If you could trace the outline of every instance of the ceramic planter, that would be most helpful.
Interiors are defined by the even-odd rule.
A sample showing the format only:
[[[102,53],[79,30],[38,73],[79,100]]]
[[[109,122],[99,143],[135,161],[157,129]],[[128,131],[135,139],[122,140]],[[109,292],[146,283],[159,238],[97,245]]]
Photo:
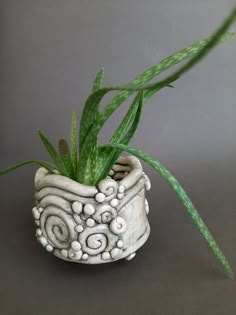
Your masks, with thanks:
[[[49,174],[47,170],[43,168],[38,169],[35,176],[35,180],[36,194],[35,193],[36,205],[32,211],[37,226],[36,235],[38,240],[47,251],[64,260],[89,264],[96,264],[114,261],[125,257],[128,261],[134,257],[136,252],[146,241],[150,233],[150,228],[147,217],[148,211],[148,203],[145,197],[145,189],[150,190],[150,182],[147,176],[143,172],[141,164],[138,159],[132,156],[119,158],[107,178],[99,182],[97,187],[83,185],[64,176],[56,174]]]

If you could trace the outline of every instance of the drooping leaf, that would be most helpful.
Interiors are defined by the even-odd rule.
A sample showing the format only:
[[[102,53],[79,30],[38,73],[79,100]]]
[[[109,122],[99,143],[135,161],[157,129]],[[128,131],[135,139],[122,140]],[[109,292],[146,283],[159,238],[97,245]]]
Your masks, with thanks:
[[[165,65],[175,65],[172,63],[176,60],[180,62],[184,59],[190,56],[194,56],[186,64],[172,74],[168,76],[164,79],[158,82],[151,84],[147,84],[142,87],[140,86],[139,88],[144,90],[144,99],[146,100],[146,94],[153,95],[157,91],[162,88],[170,85],[170,84],[178,79],[208,54],[217,43],[234,37],[236,33],[227,33],[224,35],[222,35],[232,23],[236,17],[236,11],[235,9],[231,15],[217,31],[210,39],[201,41],[198,44],[198,46],[192,47],[189,51],[190,55],[186,56],[186,51],[184,54],[180,53],[175,53]],[[120,104],[125,100],[124,95],[131,93],[132,89],[127,88],[126,91],[122,92],[116,100],[109,103],[101,114],[99,118],[98,124],[99,128],[103,125]],[[147,74],[148,79],[150,74],[150,73]],[[134,80],[135,84],[138,82]],[[122,96],[123,92],[125,94]],[[163,72],[163,69],[160,71]]]
[[[65,169],[68,175],[67,176],[73,179],[75,179],[74,169],[73,166],[71,158],[71,155],[69,150],[69,146],[66,140],[64,139],[60,139],[58,145],[58,147],[60,155],[61,160],[63,165],[64,165],[64,169]]]
[[[118,95],[114,97],[112,101],[108,104],[103,112],[100,116],[99,120],[97,123],[97,129],[100,130],[103,125],[106,121],[117,108],[136,90],[133,86],[140,86],[141,90],[145,84],[164,71],[180,63],[186,59],[190,58],[196,55],[206,47],[209,42],[215,41],[214,35],[211,37],[200,41],[184,49],[183,49],[161,61],[159,64],[154,66],[147,70],[129,83],[134,89],[134,90],[126,88],[119,87],[121,91]],[[113,90],[119,90],[118,87],[112,87],[104,90],[100,89],[96,91],[96,93],[91,94],[87,100],[84,109],[83,115],[81,120],[80,137],[79,141],[80,143],[80,148],[81,148],[89,131],[95,120],[93,116],[93,113],[99,105],[101,100],[106,93]],[[231,32],[229,32],[223,35],[221,33],[215,42],[222,42],[229,39],[233,38],[235,34]],[[164,85],[160,85],[160,87],[157,86],[157,90],[164,87],[168,85],[168,84]],[[144,100],[145,98],[145,93],[151,92],[147,89],[144,93]],[[230,25],[227,23],[226,28]],[[169,84],[174,81],[173,79]]]
[[[128,85],[124,86],[104,88],[98,90],[89,96],[85,105],[81,121],[80,136],[79,140],[80,144],[80,159],[87,159],[88,155],[90,155],[89,148],[91,148],[91,143],[96,143],[100,129],[112,114],[126,98],[130,96],[135,91],[144,91],[144,103],[156,92],[164,87],[168,86],[186,72],[197,63],[219,42],[233,37],[235,33],[228,33],[224,34],[229,26],[231,25],[236,16],[236,10],[231,14],[213,36],[206,40],[198,42],[196,45],[191,46],[188,51],[181,51],[163,62],[161,69],[159,68],[159,72],[154,68],[148,70],[142,75]],[[146,84],[147,81],[155,76],[154,73],[159,73],[189,57],[189,56],[193,56],[188,63],[163,80],[152,84]],[[104,95],[109,92],[115,90],[119,90],[123,91],[106,106],[102,113],[96,114],[97,118],[95,116],[94,112],[97,113],[97,109]],[[82,153],[82,148],[86,141],[85,147]],[[81,169],[80,164],[79,167]]]
[[[47,169],[48,171],[52,173],[56,170],[57,170],[57,167],[53,164],[46,161],[38,160],[29,160],[24,162],[18,163],[4,169],[0,170],[0,175],[2,175],[10,172],[16,169],[24,166],[30,164],[36,164]]]
[[[144,161],[156,170],[168,183],[175,192],[178,197],[181,201],[188,213],[191,217],[194,223],[197,227],[208,244],[210,248],[215,255],[227,274],[231,277],[233,277],[233,272],[231,268],[229,263],[223,253],[214,239],[211,233],[203,221],[200,215],[187,195],[185,191],[180,184],[173,176],[164,166],[149,155],[139,150],[129,146],[121,144],[108,144],[103,147],[111,147],[119,149],[121,153],[121,151],[125,151],[134,155]]]
[[[104,68],[102,67],[99,71],[97,75],[93,84],[93,87],[92,92],[94,92],[99,89],[100,89],[102,84],[104,73]]]
[[[76,110],[73,110],[72,115],[71,132],[71,159],[73,167],[74,173],[75,174],[77,174],[77,149],[76,132]]]
[[[51,143],[48,139],[43,133],[42,131],[38,130],[38,133],[41,140],[44,145],[50,156],[54,162],[58,169],[61,174],[67,174],[66,169],[64,167],[60,157],[55,149]]]

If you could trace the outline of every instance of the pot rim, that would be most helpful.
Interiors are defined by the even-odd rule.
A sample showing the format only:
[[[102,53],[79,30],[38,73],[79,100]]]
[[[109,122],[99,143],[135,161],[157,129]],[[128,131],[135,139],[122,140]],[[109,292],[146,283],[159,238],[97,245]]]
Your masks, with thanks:
[[[49,173],[45,168],[39,168],[35,176],[36,194],[35,192],[36,206],[32,210],[35,221],[38,227],[36,234],[39,241],[48,251],[53,251],[54,256],[70,261],[74,261],[89,264],[95,264],[108,262],[132,256],[136,250],[144,244],[150,234],[150,229],[147,218],[148,208],[145,196],[145,189],[147,189],[148,177],[143,171],[140,161],[135,156],[120,156],[112,167],[114,179],[109,176],[99,182],[97,186],[91,186],[83,185],[63,175]],[[53,226],[59,226],[58,230],[54,230]],[[102,248],[100,254],[100,248],[105,243],[106,247]],[[65,236],[62,243],[62,234]]]
[[[109,182],[113,181],[119,184],[119,186],[123,186],[125,190],[130,188],[140,179],[143,174],[143,169],[139,159],[131,155],[126,156],[120,156],[115,164],[123,166],[127,165],[132,169],[120,180],[116,180],[112,178],[107,178],[103,179],[95,186],[88,185],[82,184],[66,176],[59,174],[56,170],[55,174],[51,174],[48,170],[43,167],[41,167],[36,171],[34,183],[37,190],[47,187],[51,186],[67,190],[69,189],[72,192],[80,195],[84,197],[93,197],[100,191],[99,187],[103,186]]]

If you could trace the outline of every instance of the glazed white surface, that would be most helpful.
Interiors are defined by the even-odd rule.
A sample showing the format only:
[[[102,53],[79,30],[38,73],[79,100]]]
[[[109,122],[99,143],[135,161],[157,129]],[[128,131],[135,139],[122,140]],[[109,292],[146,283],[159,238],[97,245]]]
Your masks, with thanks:
[[[91,264],[95,264],[109,262],[123,258],[131,259],[135,256],[135,252],[144,244],[148,237],[150,232],[150,227],[147,219],[147,215],[149,210],[147,201],[145,198],[145,189],[150,189],[150,182],[146,174],[144,174],[141,164],[138,159],[132,156],[119,158],[110,173],[109,177],[99,182],[98,187],[83,185],[59,174],[49,174],[44,168],[40,168],[35,175],[35,179],[36,195],[35,193],[36,205],[32,211],[37,227],[36,236],[41,245],[49,252],[60,258],[70,261]]]

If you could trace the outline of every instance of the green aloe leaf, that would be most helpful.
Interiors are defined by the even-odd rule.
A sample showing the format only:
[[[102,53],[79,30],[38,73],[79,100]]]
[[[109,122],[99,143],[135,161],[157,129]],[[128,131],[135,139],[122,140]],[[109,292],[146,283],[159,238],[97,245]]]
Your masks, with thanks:
[[[130,83],[130,90],[127,85],[126,87],[116,87],[106,88],[105,90],[99,89],[94,93],[90,95],[86,102],[84,109],[83,115],[81,120],[80,137],[80,150],[90,129],[94,123],[94,119],[92,119],[94,110],[99,111],[95,108],[99,106],[100,102],[104,95],[110,91],[115,90],[121,90],[121,92],[108,104],[103,112],[100,116],[96,127],[98,131],[100,130],[103,125],[106,121],[112,114],[134,91],[136,87],[144,88],[144,84],[145,84],[164,71],[176,65],[189,58],[199,54],[199,52],[203,50],[209,42],[215,41],[215,36],[202,40],[184,49],[183,49],[161,61],[159,64],[154,66],[147,70],[132,81]],[[231,32],[229,32],[222,35],[221,33],[219,38],[217,38],[216,42],[222,42],[229,39],[233,38],[235,34]],[[166,86],[172,82],[171,80],[170,83],[158,86],[156,89],[158,90]],[[145,98],[145,93],[151,93],[148,90],[144,92],[144,100]]]
[[[65,168],[64,167],[60,157],[55,149],[51,143],[45,135],[44,135],[42,131],[38,130],[38,133],[41,140],[49,154],[57,167],[57,168],[61,174],[66,175],[67,173]]]
[[[92,126],[96,128],[91,128],[87,136],[85,145],[81,151],[80,155],[79,174],[80,174],[79,179],[80,182],[83,183],[85,173],[87,174],[86,177],[91,184],[96,184],[98,178],[102,179],[100,174],[101,172],[101,168],[105,167],[104,168],[103,174],[107,174],[107,170],[112,163],[105,162],[105,156],[109,156],[106,149],[98,148],[96,152],[101,157],[96,159],[94,153],[91,154],[92,150],[95,150],[94,146],[98,141],[98,132],[97,128],[99,124]],[[147,92],[142,90],[138,93],[142,93],[145,97],[145,99],[143,95],[143,104],[155,93],[160,90],[160,87]],[[134,112],[138,103],[134,104],[137,100],[135,98],[132,104],[130,110],[125,118],[124,124],[130,123],[131,119],[130,112]],[[111,141],[113,143],[118,142],[120,136],[121,129],[119,129],[112,138]],[[91,170],[88,165],[90,165],[90,158],[95,162],[96,160],[96,168],[92,167],[92,171]],[[94,181],[91,178],[89,181],[89,173],[93,171],[93,176],[95,169],[96,174]],[[110,159],[114,160],[116,158],[110,155]],[[92,159],[91,156],[94,156]]]
[[[85,181],[85,183],[89,184],[95,176],[95,170],[97,158],[97,140],[93,138],[93,145],[89,146],[92,148],[90,152],[89,157],[87,156],[85,164],[82,160],[82,165],[80,166],[79,179]],[[97,101],[98,105],[94,99],[94,109],[92,113],[90,113],[90,114],[87,121],[84,117],[86,117],[86,111],[84,108],[82,115],[80,127],[80,138],[82,134],[85,129],[84,133],[88,134],[87,133],[92,125],[96,120],[99,114],[99,104],[100,100],[99,97]],[[104,74],[104,68],[101,68],[98,73],[95,79],[93,86],[92,92],[94,92],[101,88]],[[81,152],[82,148],[82,140],[80,139],[79,143],[79,149]],[[84,126],[83,122],[85,122]],[[86,164],[87,166],[83,165]]]
[[[191,56],[194,56],[186,64],[172,74],[160,81],[152,84],[140,85],[139,88],[144,90],[144,97],[145,103],[150,97],[152,95],[164,87],[169,86],[170,84],[178,79],[185,73],[189,70],[209,53],[214,47],[218,43],[234,37],[236,33],[229,32],[224,34],[228,27],[232,24],[236,17],[236,9],[225,22],[210,39],[206,40],[200,41],[197,46],[190,48],[189,54],[180,52],[173,55],[167,64],[172,66],[178,63]],[[107,120],[112,114],[126,99],[132,92],[132,88],[127,87],[127,88],[105,107],[104,111],[100,114],[99,119],[97,123],[96,129],[100,129]],[[158,74],[169,68],[164,68]],[[139,80],[135,81],[135,80],[131,82],[135,84]],[[147,78],[150,77],[148,72]],[[171,63],[175,61],[179,62]],[[142,83],[148,81],[142,81]],[[185,56],[185,58],[182,57]],[[146,96],[149,95],[149,97]]]
[[[86,185],[93,185],[94,183],[94,179],[96,175],[97,156],[98,152],[97,140],[95,136],[88,144],[86,148],[88,150],[83,150],[80,156],[77,173],[78,182],[82,183]]]
[[[164,166],[149,155],[139,150],[129,146],[122,144],[107,144],[103,147],[112,147],[117,149],[121,151],[125,151],[134,155],[144,161],[156,170],[168,183],[175,192],[178,197],[181,201],[194,223],[197,227],[208,244],[210,248],[217,258],[223,267],[226,273],[231,277],[233,277],[233,272],[231,268],[229,263],[223,253],[214,239],[211,233],[203,221],[200,215],[187,195],[185,191],[180,184],[173,176]]]
[[[140,116],[142,111],[143,103],[143,96],[144,92],[142,91],[138,93],[134,99],[127,113],[122,121],[116,131],[111,138],[109,142],[112,143],[116,143],[121,141],[127,134],[127,130],[131,123],[136,121],[136,122],[140,120]]]
[[[18,163],[4,169],[0,170],[0,175],[2,175],[10,172],[16,169],[24,166],[30,164],[36,164],[47,169],[48,171],[52,173],[56,170],[57,170],[57,167],[53,164],[46,161],[38,160],[29,160],[24,162]]]
[[[98,90],[89,96],[86,102],[81,121],[80,136],[79,140],[80,144],[80,160],[87,159],[90,154],[89,149],[91,147],[91,143],[97,142],[98,133],[103,125],[124,100],[135,91],[144,91],[144,103],[157,91],[171,84],[191,68],[210,52],[211,49],[219,42],[233,37],[235,33],[226,33],[226,31],[233,22],[236,16],[236,9],[234,9],[229,17],[224,22],[221,26],[213,35],[210,39],[198,42],[196,46],[193,45],[189,51],[189,55],[185,50],[185,54],[180,52],[172,56],[163,68],[167,69],[173,65],[176,64],[192,55],[193,57],[182,67],[164,80],[151,84],[146,84],[147,80],[153,78],[155,72],[152,67],[152,71],[146,70],[144,78],[132,81],[131,84],[124,86],[103,88]],[[106,106],[102,113],[98,114],[98,109],[100,102],[105,94],[115,90],[124,91],[116,97],[113,101]],[[85,148],[81,149],[86,141]],[[79,168],[81,171],[81,167],[79,164]],[[159,73],[162,72],[159,68]],[[126,94],[121,94],[126,92]]]
[[[62,163],[63,164],[67,174],[67,176],[73,179],[75,179],[74,170],[71,158],[71,156],[68,143],[67,142],[65,139],[60,139],[58,144],[58,148],[59,150],[60,156]]]
[[[93,148],[90,155],[90,161],[89,161],[91,168],[89,173],[87,172],[86,176],[86,180],[87,184],[92,185],[94,185],[93,184],[95,180],[97,168],[98,154],[98,145],[97,140],[95,144],[94,142]]]
[[[199,51],[199,53],[192,58],[183,66],[172,74],[168,76],[164,79],[155,84],[155,87],[158,88],[158,86],[165,86],[168,84],[170,84],[179,78],[189,70],[195,65],[201,61],[218,43],[227,30],[235,20],[236,18],[236,6],[234,9],[224,22],[213,35],[212,37],[205,46],[204,48]],[[226,33],[227,37],[231,38],[235,36],[235,33]]]
[[[143,90],[137,94],[132,103],[127,113],[114,134],[110,140],[110,143],[119,143],[128,144],[133,137],[138,127],[141,117],[142,110],[143,106]],[[96,183],[107,176],[110,170],[117,159],[119,155],[119,150],[112,148],[104,148],[98,147],[98,159],[99,163],[97,165]]]
[[[81,151],[84,140],[87,135],[89,130],[98,117],[99,111],[99,103],[103,96],[103,92],[101,98],[100,98],[99,94],[98,96],[91,99],[88,98],[84,107],[83,110],[80,122],[79,143],[79,151]],[[92,91],[92,95],[95,94],[96,96],[96,91],[100,89],[102,84],[104,73],[104,68],[101,68],[96,76],[95,80],[94,81]],[[90,107],[93,107],[93,111],[89,111]]]
[[[143,101],[144,99],[144,93],[142,90],[139,94],[138,103],[138,109],[136,113],[136,115],[130,128],[129,128],[127,132],[121,140],[120,142],[124,144],[128,144],[131,140],[136,132],[141,119],[141,116],[144,103]],[[114,143],[114,142],[115,141],[111,142]]]
[[[79,152],[78,175],[79,181],[82,182],[85,173],[89,173],[89,171],[85,169],[87,164],[88,166],[90,158],[93,161],[95,157],[91,157],[96,153],[94,146],[97,142],[98,129],[99,123],[96,122],[99,121],[99,113],[97,113],[97,107],[100,103],[101,100],[105,94],[111,91],[120,90],[127,90],[135,92],[136,91],[142,91],[148,89],[159,90],[160,88],[159,83],[157,89],[155,84],[149,85],[134,85],[130,84],[130,85],[114,87],[103,88],[93,93],[88,99],[84,108],[84,113],[83,111],[80,129],[80,148]],[[88,126],[87,133],[84,132]],[[87,112],[87,110],[93,109],[94,110]],[[93,120],[95,121],[93,125],[91,125]],[[84,116],[88,119],[83,119]],[[170,84],[166,84],[167,87]]]
[[[104,68],[102,67],[99,71],[97,75],[93,84],[93,87],[92,92],[94,92],[99,89],[101,88],[103,80],[104,74]]]
[[[71,159],[74,171],[74,174],[77,174],[77,149],[76,132],[76,110],[73,110],[72,115],[71,132]]]

